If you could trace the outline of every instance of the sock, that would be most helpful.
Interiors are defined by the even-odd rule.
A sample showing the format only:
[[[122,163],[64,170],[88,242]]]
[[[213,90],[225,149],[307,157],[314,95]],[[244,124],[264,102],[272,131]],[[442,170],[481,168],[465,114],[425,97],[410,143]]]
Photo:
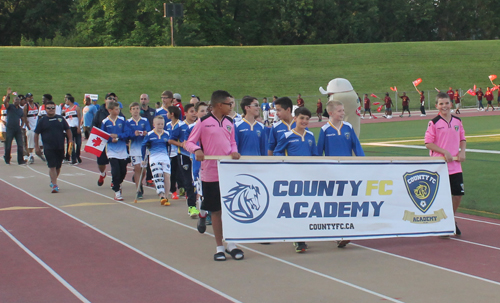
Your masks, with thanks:
[[[100,175],[104,177],[105,175],[106,177],[106,173],[105,172],[101,172]]]
[[[205,210],[201,210],[200,208],[200,212],[199,216],[202,217],[206,217],[207,213]]]
[[[228,242],[227,245],[227,250],[230,251],[231,251],[236,248],[236,247],[235,243],[231,242]]]
[[[34,153],[32,152],[28,154],[30,155],[30,157],[34,156]]]
[[[224,246],[217,246],[217,253],[222,252],[224,252]]]

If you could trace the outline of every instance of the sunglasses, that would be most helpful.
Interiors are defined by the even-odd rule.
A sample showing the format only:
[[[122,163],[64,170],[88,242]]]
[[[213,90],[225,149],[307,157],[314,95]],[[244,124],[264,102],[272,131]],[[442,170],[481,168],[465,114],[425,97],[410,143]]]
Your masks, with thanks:
[[[46,107],[47,110],[51,110],[55,109],[55,107]]]

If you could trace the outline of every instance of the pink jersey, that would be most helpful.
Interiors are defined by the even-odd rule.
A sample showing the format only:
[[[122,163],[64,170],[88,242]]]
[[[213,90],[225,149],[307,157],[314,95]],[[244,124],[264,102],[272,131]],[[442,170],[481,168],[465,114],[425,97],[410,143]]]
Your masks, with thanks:
[[[186,143],[186,150],[193,154],[197,150],[202,149],[205,155],[229,155],[234,152],[238,152],[235,138],[235,134],[233,122],[230,117],[224,116],[220,122],[213,114],[208,114],[199,120],[194,127]],[[217,164],[217,160],[206,160],[201,163],[200,177],[203,182],[219,182]],[[201,145],[197,145],[198,141]]]
[[[460,151],[459,147],[461,141],[465,141],[465,132],[461,120],[453,115],[449,123],[439,115],[429,122],[427,130],[425,134],[425,143],[434,143],[439,147],[449,151],[452,156],[456,157]],[[457,161],[448,162],[449,175],[462,172],[461,162]],[[442,157],[445,155],[430,150],[430,156]]]

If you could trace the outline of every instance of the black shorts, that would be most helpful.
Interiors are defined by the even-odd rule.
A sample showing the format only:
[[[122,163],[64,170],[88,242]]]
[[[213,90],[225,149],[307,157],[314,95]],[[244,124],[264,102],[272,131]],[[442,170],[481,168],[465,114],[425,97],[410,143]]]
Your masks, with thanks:
[[[61,168],[62,162],[64,158],[65,154],[65,150],[63,149],[45,149],[44,152],[45,157],[49,168],[54,168],[58,169]]]
[[[203,202],[202,200],[201,209],[214,212],[221,210],[221,196],[220,191],[219,182],[202,182]]]
[[[487,101],[488,106],[489,105],[492,105],[492,101]]]
[[[100,165],[105,165],[109,164],[109,161],[105,150],[104,150],[101,155],[102,156],[97,157],[97,164]]]
[[[464,195],[464,189],[463,178],[463,174],[461,173],[458,173],[450,175],[449,176],[451,191],[452,195],[455,196],[460,196]]]
[[[403,111],[406,111],[404,110],[409,111],[409,106],[403,106]]]

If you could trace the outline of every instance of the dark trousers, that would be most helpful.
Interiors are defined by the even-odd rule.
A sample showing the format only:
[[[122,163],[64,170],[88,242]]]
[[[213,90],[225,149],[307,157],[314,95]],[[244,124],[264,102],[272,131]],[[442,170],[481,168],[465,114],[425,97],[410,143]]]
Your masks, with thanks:
[[[116,192],[120,190],[120,186],[125,178],[127,173],[127,159],[123,159],[109,158],[109,162],[111,166],[112,181],[113,185],[112,189]]]
[[[424,115],[426,114],[425,110],[425,106],[422,106],[421,104],[420,108],[421,114],[425,114]]]
[[[177,191],[177,185],[178,183],[179,187],[183,187],[182,180],[181,180],[177,177],[179,168],[178,167],[179,165],[178,156],[174,156],[176,157],[170,157],[171,168],[170,181],[170,192],[173,193]]]
[[[82,140],[82,136],[81,134],[82,133],[78,134],[78,128],[76,127],[72,127],[70,128],[72,133],[74,145],[73,150],[71,157],[71,159],[73,163],[77,162],[77,158],[80,157],[81,148]]]
[[[13,139],[15,138],[17,146],[17,154],[18,164],[20,164],[24,163],[23,156],[23,147],[24,141],[22,137],[22,131],[20,127],[18,128],[7,128],[6,135],[6,139],[4,144],[5,148],[5,153],[4,158],[7,163],[10,163],[11,155],[11,148]]]
[[[187,195],[187,202],[188,206],[196,206],[196,194],[195,189],[193,184],[192,173],[192,162],[190,157],[185,155],[180,155],[176,157],[178,161],[178,165],[177,178],[178,182],[183,186]]]

